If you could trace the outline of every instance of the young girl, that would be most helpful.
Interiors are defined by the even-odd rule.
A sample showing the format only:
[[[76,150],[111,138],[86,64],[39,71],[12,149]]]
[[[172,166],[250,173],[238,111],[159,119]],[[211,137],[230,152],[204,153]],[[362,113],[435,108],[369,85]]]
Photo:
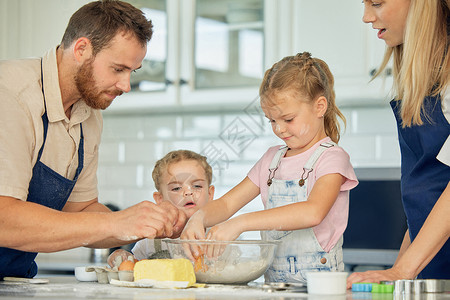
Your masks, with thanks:
[[[342,236],[347,224],[348,214],[349,190],[357,185],[357,180],[346,152],[336,144],[340,138],[338,116],[345,121],[343,116],[335,104],[334,79],[326,63],[305,52],[282,59],[266,72],[260,90],[261,107],[272,126],[273,131],[286,145],[271,147],[250,171],[244,180],[218,200],[209,203],[192,216],[181,235],[181,239],[205,239],[205,228],[216,225],[209,230],[206,238],[213,240],[234,240],[244,231],[261,230],[264,239],[281,240],[273,263],[265,275],[267,282],[305,282],[307,271],[343,270]],[[260,193],[266,210],[239,215],[229,220],[231,216]]]
[[[353,282],[364,281],[377,282],[381,280],[391,280],[420,278],[450,279],[450,244],[448,240],[450,232],[450,189],[449,185],[450,177],[450,90],[449,85],[450,73],[449,65],[450,61],[449,46],[450,20],[449,0],[385,0],[381,2],[365,0],[364,22],[369,23],[378,30],[378,37],[384,40],[388,46],[384,61],[378,73],[384,69],[389,59],[393,56],[393,67],[395,99],[390,102],[397,120],[401,155],[401,182],[403,206],[408,220],[408,230],[405,235],[397,260],[391,269],[352,274],[348,279],[348,288]]]

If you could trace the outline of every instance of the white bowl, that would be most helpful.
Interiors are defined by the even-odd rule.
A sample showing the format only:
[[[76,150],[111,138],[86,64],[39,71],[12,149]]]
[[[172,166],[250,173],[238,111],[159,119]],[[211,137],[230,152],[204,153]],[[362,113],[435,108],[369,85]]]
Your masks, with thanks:
[[[75,276],[78,281],[87,281],[85,282],[93,281],[97,281],[97,277],[96,272],[88,272],[86,271],[86,267],[82,266],[84,267],[75,267],[74,272]]]
[[[341,295],[346,293],[346,281],[348,273],[346,272],[325,272],[309,272],[306,274],[307,278],[307,289],[309,294],[326,295]]]

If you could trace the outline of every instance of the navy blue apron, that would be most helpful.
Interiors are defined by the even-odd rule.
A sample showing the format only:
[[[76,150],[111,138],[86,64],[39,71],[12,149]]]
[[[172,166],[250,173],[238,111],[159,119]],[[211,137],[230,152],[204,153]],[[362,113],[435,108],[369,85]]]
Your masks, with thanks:
[[[66,203],[71,193],[81,171],[83,167],[84,157],[84,141],[81,123],[80,124],[81,135],[78,153],[79,164],[73,180],[68,179],[54,171],[40,161],[46,140],[48,127],[48,119],[46,110],[42,117],[44,133],[43,143],[39,151],[36,164],[33,168],[33,174],[29,186],[27,201],[39,204],[57,210],[61,211]],[[37,273],[37,266],[34,260],[37,254],[33,252],[26,252],[13,249],[0,247],[0,279],[7,276],[33,278]],[[43,85],[42,70],[42,62],[41,64],[41,74],[42,92],[44,96],[44,104],[45,102],[45,97]]]
[[[426,97],[424,101],[424,108],[432,121],[427,120],[422,113],[423,125],[402,128],[400,115],[400,109],[396,101],[391,101],[391,106],[394,112],[397,122],[399,140],[401,152],[401,184],[402,200],[407,220],[411,241],[414,240],[436,202],[450,181],[450,167],[435,159],[450,133],[450,126],[442,111],[441,96],[432,97]],[[448,240],[442,248],[417,277],[423,279],[450,279],[450,244]]]

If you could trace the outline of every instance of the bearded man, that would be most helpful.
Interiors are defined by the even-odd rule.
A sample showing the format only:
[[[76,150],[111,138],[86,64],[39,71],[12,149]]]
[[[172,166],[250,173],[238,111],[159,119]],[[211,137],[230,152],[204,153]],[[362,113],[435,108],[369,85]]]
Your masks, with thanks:
[[[60,45],[47,52],[42,58],[4,61],[0,62],[0,158],[0,278],[11,276],[32,278],[37,274],[37,266],[34,260],[38,252],[52,252],[83,246],[94,248],[109,248],[127,244],[145,238],[168,237],[176,236],[182,229],[186,220],[185,214],[168,202],[157,204],[145,201],[118,212],[112,212],[98,201],[97,179],[98,153],[102,128],[101,110],[106,109],[117,96],[130,91],[130,74],[141,66],[147,50],[147,45],[152,35],[152,24],[140,10],[122,1],[105,0],[91,2],[80,8],[71,18]]]

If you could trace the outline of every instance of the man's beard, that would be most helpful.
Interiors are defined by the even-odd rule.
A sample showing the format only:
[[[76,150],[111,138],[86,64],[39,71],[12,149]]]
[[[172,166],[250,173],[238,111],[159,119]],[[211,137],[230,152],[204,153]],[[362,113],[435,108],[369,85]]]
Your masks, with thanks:
[[[96,82],[93,75],[93,66],[94,58],[92,58],[85,62],[84,62],[77,72],[75,76],[75,83],[78,90],[80,94],[82,100],[89,106],[94,109],[100,109],[104,110],[111,104],[112,100],[106,99],[105,96],[102,97],[103,92],[96,88]],[[119,96],[123,93],[120,91],[114,91],[107,93],[115,95]]]

